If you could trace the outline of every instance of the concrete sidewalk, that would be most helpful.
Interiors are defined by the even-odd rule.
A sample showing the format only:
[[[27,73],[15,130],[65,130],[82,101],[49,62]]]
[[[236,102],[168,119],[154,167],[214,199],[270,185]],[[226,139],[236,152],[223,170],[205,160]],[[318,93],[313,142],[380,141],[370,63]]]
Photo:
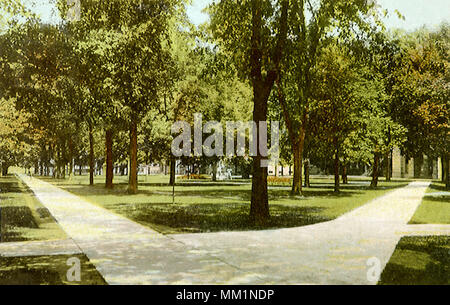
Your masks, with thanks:
[[[380,272],[384,269],[405,229],[406,224],[413,215],[430,183],[426,182],[414,182],[405,187],[391,192],[333,221],[304,227],[267,231],[177,235],[173,237],[186,244],[206,250],[217,257],[228,262],[241,269],[258,275],[265,283],[286,284],[312,283],[317,284],[376,284],[379,278]],[[379,264],[379,268],[374,277],[367,277],[368,273],[374,265],[369,259],[375,259]]]
[[[276,230],[175,235],[165,236],[125,218],[90,203],[83,199],[41,180],[24,176],[20,176],[52,214],[66,232],[89,258],[108,283],[113,284],[376,284],[381,272],[391,256],[401,236],[408,232],[406,224],[412,216],[419,205],[430,182],[413,182],[404,188],[393,191],[333,221],[304,227]],[[374,278],[367,276],[370,267],[367,263],[373,257],[380,264]]]
[[[66,233],[88,257],[109,284],[210,284],[241,283],[240,278],[243,272],[209,255],[207,251],[199,251],[178,241],[154,231],[88,202],[79,197],[41,180],[23,175],[20,177],[30,188],[55,218]]]

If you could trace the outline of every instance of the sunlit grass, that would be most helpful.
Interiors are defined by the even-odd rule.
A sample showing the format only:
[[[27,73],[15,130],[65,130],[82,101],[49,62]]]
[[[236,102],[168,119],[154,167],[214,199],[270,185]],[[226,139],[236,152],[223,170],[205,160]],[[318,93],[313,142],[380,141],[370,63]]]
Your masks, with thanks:
[[[363,178],[355,179],[354,183],[342,186],[340,194],[334,193],[333,180],[322,177],[311,179],[312,187],[304,189],[303,196],[291,196],[289,184],[269,186],[269,199],[271,218],[265,227],[255,227],[249,221],[248,217],[250,208],[251,188],[250,180],[226,181],[219,182],[205,181],[177,181],[173,198],[173,188],[167,184],[168,176],[158,175],[154,176],[140,176],[139,194],[131,195],[126,194],[127,182],[127,176],[115,176],[115,189],[109,190],[104,188],[104,177],[97,176],[93,187],[88,186],[88,176],[76,176],[71,179],[57,180],[46,178],[41,179],[55,184],[95,204],[103,207],[164,233],[203,232],[291,227],[307,225],[332,220],[396,188],[408,185],[406,180],[387,182],[381,181],[378,189],[370,189],[368,184],[369,178]]]
[[[426,196],[424,197],[420,206],[413,217],[410,222],[412,224],[450,224],[450,192],[445,192],[445,187],[444,183],[434,182],[427,190],[427,194],[431,195],[434,193],[439,193],[439,196]]]

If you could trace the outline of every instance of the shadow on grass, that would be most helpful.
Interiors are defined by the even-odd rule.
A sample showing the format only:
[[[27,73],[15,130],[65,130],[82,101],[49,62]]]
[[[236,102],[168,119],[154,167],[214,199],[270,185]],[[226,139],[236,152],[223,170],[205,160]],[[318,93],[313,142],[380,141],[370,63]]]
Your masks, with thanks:
[[[446,285],[450,284],[450,236],[430,236],[428,237],[405,237],[400,240],[390,261],[385,268],[381,276],[379,284],[384,285]]]
[[[444,183],[433,183],[428,187],[433,190],[442,192],[449,191],[448,188],[447,190]]]
[[[315,214],[320,212],[325,208],[303,207],[288,207],[280,205],[270,205],[271,219],[265,226],[255,226],[251,224],[249,217],[249,204],[192,204],[188,205],[154,204],[149,205],[145,204],[136,204],[132,206],[125,203],[111,206],[113,210],[124,214],[131,219],[145,225],[155,224],[170,227],[180,232],[210,232],[223,231],[252,230],[276,228],[287,227],[296,227],[330,220],[332,220]]]
[[[450,203],[450,195],[443,195],[441,196],[425,196],[424,199],[425,200],[428,202],[433,202],[446,203]],[[431,192],[430,194],[432,194]]]
[[[86,256],[78,254],[79,255],[65,255],[49,256],[27,257],[0,257],[0,285],[69,285],[73,284],[92,285],[106,285],[105,281]],[[81,282],[69,282],[67,279],[67,260],[73,257],[79,258],[81,265]]]

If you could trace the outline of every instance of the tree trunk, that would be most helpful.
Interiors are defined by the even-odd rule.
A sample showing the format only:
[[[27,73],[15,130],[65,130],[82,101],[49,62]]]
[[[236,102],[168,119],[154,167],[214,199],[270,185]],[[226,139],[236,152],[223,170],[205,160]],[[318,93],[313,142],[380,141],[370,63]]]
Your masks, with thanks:
[[[92,186],[94,185],[94,144],[93,129],[92,125],[89,125],[89,144],[90,148],[89,157],[89,168],[90,166],[89,173],[89,185]]]
[[[137,124],[135,120],[133,120],[130,126],[130,165],[129,178],[128,193],[132,194],[136,194],[138,190],[138,174],[137,169],[138,171],[137,156]]]
[[[2,163],[1,170],[1,172],[2,176],[6,176],[8,175],[8,171],[9,167],[6,163]]]
[[[373,171],[372,175],[371,188],[376,188],[378,184],[378,178],[379,172],[378,174],[379,168],[379,163],[380,157],[378,153],[375,153],[374,158]]]
[[[39,174],[39,163],[37,160],[34,165],[34,174],[35,176]]]
[[[70,137],[68,141],[69,155],[69,180],[71,180],[73,175],[74,167],[74,160],[73,156],[74,154],[73,143],[71,138]]]
[[[388,152],[390,151],[386,152],[385,157],[385,161],[386,165],[385,172],[386,180],[387,182],[391,181],[390,163],[390,160],[389,156],[390,152]]]
[[[250,218],[255,225],[264,225],[270,217],[268,201],[267,174],[268,175],[267,167],[262,167],[261,162],[263,158],[260,150],[258,148],[256,156],[253,157],[253,167],[251,203],[250,212]],[[259,126],[259,122],[267,121],[267,99],[261,92],[263,88],[260,88],[254,83],[254,103],[253,120]],[[257,139],[259,140],[259,136],[261,131],[257,128]]]
[[[445,167],[447,167],[446,174],[446,189],[449,190],[450,190],[450,155],[448,155],[447,158],[446,162],[447,166]]]
[[[302,194],[302,184],[303,154],[305,134],[303,127],[301,128],[299,137],[296,142],[292,145],[293,151],[294,160],[293,179],[293,183],[291,191],[292,195],[298,195]]]
[[[109,189],[113,189],[113,179],[114,175],[113,170],[113,133],[112,129],[107,129],[105,134],[106,156],[106,176],[105,187]]]
[[[344,159],[344,163],[342,165],[342,176],[343,184],[348,184],[347,166],[347,164]]]
[[[442,156],[441,159],[441,172],[442,170],[441,181],[442,183],[446,183],[447,179],[447,165],[448,165],[446,156]]]
[[[176,160],[174,156],[171,156],[170,161],[170,172],[169,185],[172,186],[175,184],[176,172]]]
[[[339,147],[336,141],[335,142],[335,149],[334,168],[334,175],[335,179],[334,188],[334,192],[338,193],[339,191],[340,193],[340,170],[339,151]]]
[[[61,147],[59,144],[56,149],[57,149],[57,154],[56,166],[57,164],[55,176],[56,179],[60,179],[61,177]]]
[[[305,183],[305,187],[309,188],[310,186],[310,163],[309,159],[306,159],[304,163],[304,169]]]
[[[217,161],[214,161],[212,167],[213,167],[212,170],[213,168],[212,175],[212,181],[215,182],[217,181]]]

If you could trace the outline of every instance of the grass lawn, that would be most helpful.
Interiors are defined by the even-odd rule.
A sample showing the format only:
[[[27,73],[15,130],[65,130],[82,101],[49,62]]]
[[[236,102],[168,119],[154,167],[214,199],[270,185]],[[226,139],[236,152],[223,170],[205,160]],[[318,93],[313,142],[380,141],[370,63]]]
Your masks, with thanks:
[[[172,203],[172,187],[167,185],[168,177],[160,176],[139,177],[139,195],[130,195],[126,194],[127,178],[119,176],[115,177],[115,190],[108,190],[104,188],[104,177],[100,176],[95,178],[95,186],[91,187],[87,185],[89,180],[87,176],[76,176],[69,180],[57,180],[46,178],[41,179],[55,184],[98,205],[166,234],[175,233],[245,230],[302,226],[331,220],[368,202],[373,199],[383,195],[393,189],[407,185],[407,180],[393,181],[388,183],[381,181],[378,190],[370,189],[368,183],[369,179],[358,179],[355,184],[343,185],[341,193],[337,194],[333,193],[333,180],[322,177],[318,180],[312,179],[312,187],[305,189],[304,196],[291,197],[289,183],[269,186],[269,193],[271,220],[265,227],[255,227],[250,224],[248,217],[250,205],[251,185],[248,180],[217,182],[199,180],[195,181],[179,180],[175,189],[175,204]]]
[[[0,242],[11,242],[62,239],[67,238],[65,233],[55,221],[46,208],[37,200],[32,192],[18,179],[14,176],[8,176],[6,177],[0,177]]]
[[[381,278],[378,284],[383,285],[446,285],[450,284],[450,236],[431,236],[429,237],[405,237],[400,240],[392,257],[382,273]]]
[[[106,285],[105,281],[85,255],[77,255],[40,256],[36,257],[0,257],[0,285]],[[67,264],[67,260],[73,257],[79,258],[81,265],[81,282],[69,282],[67,279],[67,273],[70,267]]]
[[[450,192],[445,192],[445,184],[438,182],[433,182],[431,186],[428,188],[427,193],[422,202],[420,206],[411,220],[409,224],[450,224]]]

